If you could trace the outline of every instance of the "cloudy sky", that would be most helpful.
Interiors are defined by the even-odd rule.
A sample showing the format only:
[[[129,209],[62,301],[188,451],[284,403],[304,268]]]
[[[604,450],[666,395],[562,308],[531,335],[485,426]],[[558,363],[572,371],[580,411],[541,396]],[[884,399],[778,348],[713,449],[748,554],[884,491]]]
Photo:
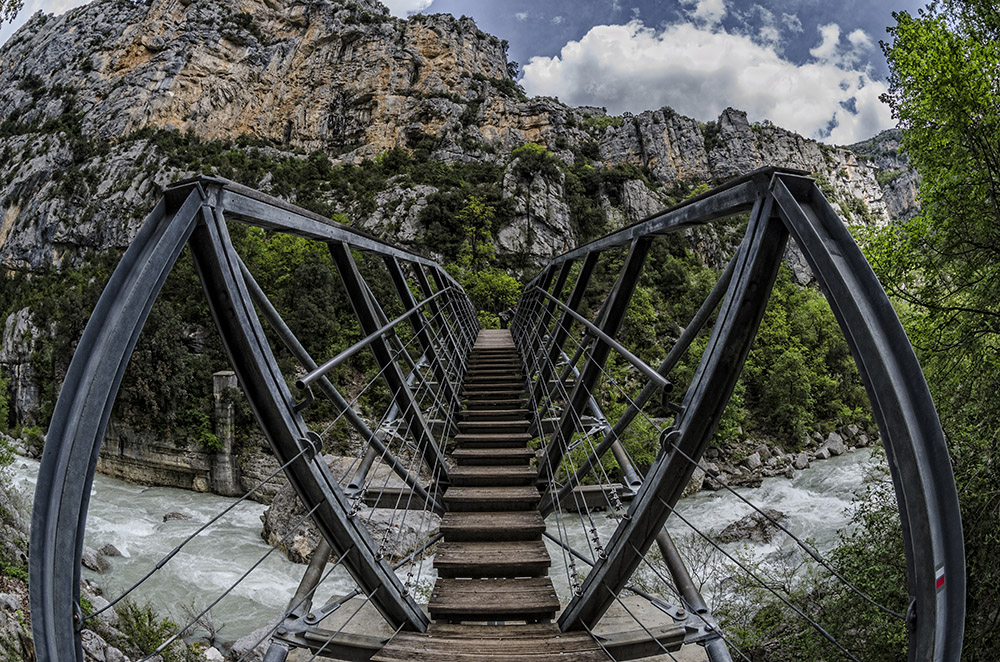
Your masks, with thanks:
[[[567,104],[605,106],[611,114],[667,107],[703,121],[714,119],[729,105],[746,111],[752,121],[770,120],[779,125],[833,144],[850,144],[894,125],[888,109],[878,100],[885,87],[886,68],[878,42],[886,37],[885,26],[893,25],[892,10],[916,11],[925,0],[491,0],[383,0],[395,16],[437,12],[472,16],[481,28],[510,42],[509,58],[521,64],[520,82],[529,95],[555,96]],[[83,2],[79,0],[26,0],[18,22],[39,10],[58,14]],[[0,27],[0,43],[11,35],[13,26]]]

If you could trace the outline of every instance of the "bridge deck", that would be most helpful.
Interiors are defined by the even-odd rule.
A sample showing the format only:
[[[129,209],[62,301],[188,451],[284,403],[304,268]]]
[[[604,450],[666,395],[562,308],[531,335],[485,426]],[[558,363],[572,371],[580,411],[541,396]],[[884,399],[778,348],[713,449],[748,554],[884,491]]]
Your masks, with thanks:
[[[426,633],[399,633],[372,660],[376,662],[396,662],[404,660],[468,661],[575,660],[584,662],[609,659],[598,643],[588,633],[562,633],[552,621],[561,606],[547,573],[551,560],[541,538],[545,525],[538,510],[539,494],[535,485],[535,472],[530,465],[534,452],[527,448],[528,411],[524,407],[525,383],[516,349],[508,330],[481,331],[470,355],[463,396],[465,406],[452,458],[458,465],[451,474],[453,484],[444,495],[447,510],[440,529],[445,536],[434,558],[438,576],[428,607],[433,622]]]

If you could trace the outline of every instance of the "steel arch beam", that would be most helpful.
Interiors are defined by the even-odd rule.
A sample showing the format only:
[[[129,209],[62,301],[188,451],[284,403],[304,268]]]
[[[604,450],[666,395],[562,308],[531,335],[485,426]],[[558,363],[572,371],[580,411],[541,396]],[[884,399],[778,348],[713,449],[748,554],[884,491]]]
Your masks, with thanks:
[[[404,596],[402,585],[390,566],[377,552],[377,546],[357,520],[349,515],[350,505],[318,452],[312,449],[312,434],[295,408],[295,402],[272,353],[241,272],[240,261],[230,241],[221,212],[205,210],[206,222],[198,227],[191,239],[191,248],[210,308],[234,370],[263,431],[281,465],[292,462],[286,472],[292,486],[308,511],[318,508],[312,516],[318,528],[365,594],[371,594],[373,604],[392,626],[424,631],[429,621],[410,596]]]
[[[912,621],[909,660],[946,661],[960,659],[964,628],[965,568],[961,515],[946,444],[934,404],[911,345],[875,274],[842,222],[811,179],[778,173],[770,186],[781,217],[801,249],[827,297],[843,331],[871,401],[895,487],[904,534],[909,594],[914,600],[909,617]]]
[[[74,354],[50,423],[36,486],[31,528],[29,564],[33,639],[39,660],[83,659],[78,630],[83,621],[79,605],[80,563],[83,546],[83,533],[99,450],[126,365],[156,297],[194,228],[206,192],[199,186],[193,186],[177,205],[163,199],[148,217],[112,275],[93,312]]]

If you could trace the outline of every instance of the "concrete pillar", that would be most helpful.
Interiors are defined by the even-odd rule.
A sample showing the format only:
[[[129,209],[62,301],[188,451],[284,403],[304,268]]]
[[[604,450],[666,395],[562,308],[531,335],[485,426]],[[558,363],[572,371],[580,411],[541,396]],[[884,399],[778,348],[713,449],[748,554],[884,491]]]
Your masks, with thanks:
[[[235,373],[231,371],[220,371],[213,374],[214,414],[214,423],[215,433],[221,444],[221,449],[213,456],[211,472],[211,488],[214,493],[230,496],[239,495],[240,490],[236,460],[233,454],[235,408],[230,398],[224,397],[228,389],[238,389],[238,383]]]

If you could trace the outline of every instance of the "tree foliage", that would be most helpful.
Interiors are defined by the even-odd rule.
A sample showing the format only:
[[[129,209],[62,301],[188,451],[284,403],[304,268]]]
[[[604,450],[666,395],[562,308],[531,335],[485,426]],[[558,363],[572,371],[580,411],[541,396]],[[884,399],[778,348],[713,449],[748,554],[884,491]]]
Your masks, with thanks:
[[[920,190],[921,213],[916,218],[871,232],[862,239],[871,262],[897,303],[932,388],[950,446],[965,530],[968,585],[965,660],[991,660],[1000,644],[1000,570],[994,556],[1000,536],[1000,403],[1000,189],[1000,11],[991,0],[945,0],[931,4],[915,16],[902,12],[894,14],[897,24],[889,30],[891,41],[882,45],[890,68],[889,92],[884,96],[903,130],[903,146],[921,177]]]
[[[0,23],[5,22],[12,23],[23,6],[23,0],[0,0]]]

